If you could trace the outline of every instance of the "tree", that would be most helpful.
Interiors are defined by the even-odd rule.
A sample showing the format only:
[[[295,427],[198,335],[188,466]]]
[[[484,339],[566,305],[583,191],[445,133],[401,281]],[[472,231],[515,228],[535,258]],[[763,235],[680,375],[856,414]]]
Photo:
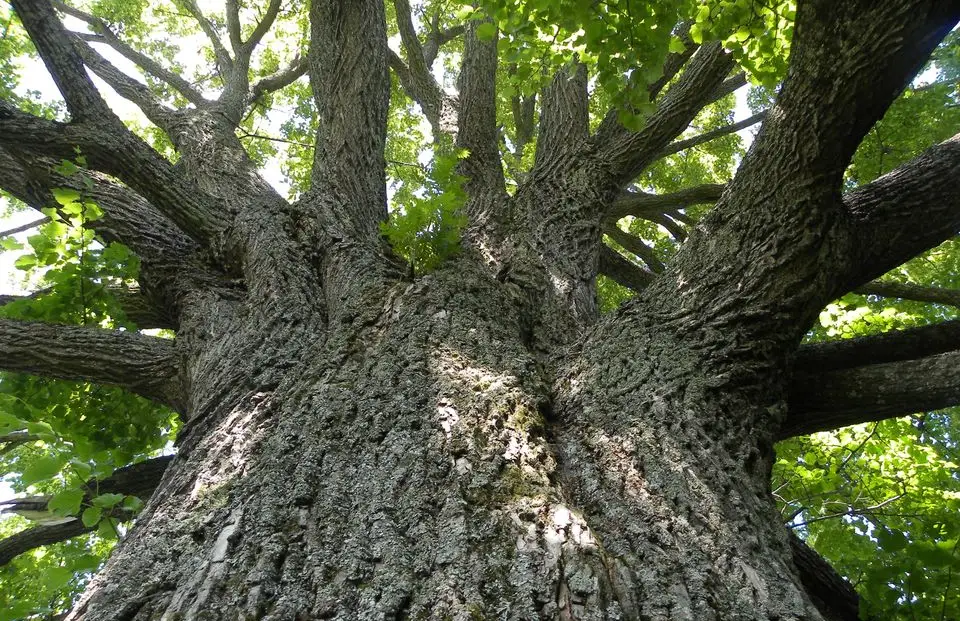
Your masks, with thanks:
[[[874,280],[953,236],[960,223],[960,141],[949,137],[884,175],[884,142],[872,153],[856,149],[960,19],[960,3],[949,1],[807,1],[793,7],[758,3],[494,2],[452,10],[445,3],[315,0],[305,12],[273,0],[263,7],[227,0],[222,19],[185,0],[157,13],[172,34],[204,33],[213,69],[205,82],[183,75],[170,40],[158,41],[136,16],[146,4],[13,1],[16,16],[63,96],[69,120],[6,91],[0,106],[0,188],[47,214],[49,236],[74,241],[79,262],[56,264],[62,248],[38,236],[25,266],[54,263],[53,285],[81,282],[82,311],[58,322],[0,319],[0,368],[16,372],[118,387],[176,411],[180,426],[174,460],[129,466],[108,477],[83,459],[36,458],[30,478],[91,479],[52,497],[82,518],[19,538],[21,549],[115,522],[138,508],[127,496],[153,495],[68,618],[246,618],[856,619],[857,595],[830,567],[786,531],[771,490],[775,440],[958,404],[956,327],[950,322],[847,341],[799,347],[825,305],[850,291],[945,302],[950,292]],[[724,138],[763,117],[763,125],[730,181],[673,188],[644,178],[673,155]],[[297,104],[283,128],[293,154],[294,199],[283,198],[257,170],[270,151],[256,127],[283,100]],[[111,456],[89,428],[78,444],[94,462],[132,461],[163,446],[164,411],[145,407],[137,449]],[[742,123],[729,124],[730,93],[745,83],[744,70],[764,85],[771,107]],[[138,106],[153,126],[131,129],[112,111],[88,71]],[[10,444],[53,441],[58,430],[20,405]],[[600,274],[638,294],[607,315],[597,307]],[[92,44],[110,47],[142,70],[144,82],[117,69]],[[708,157],[722,171],[738,158],[734,141]],[[446,87],[434,66],[440,57],[456,69],[456,89]],[[431,146],[415,143],[417,110],[430,126]],[[294,51],[285,58],[266,42],[274,29]],[[137,258],[137,288],[130,286],[124,246]],[[137,333],[132,326],[170,329],[174,339]],[[677,238],[676,254],[650,222]],[[67,31],[57,11],[86,27]],[[951,86],[939,84],[941,101],[955,101]],[[708,130],[681,135],[697,118]],[[674,184],[696,176],[676,169]],[[387,45],[395,27],[400,54]],[[110,394],[82,397],[106,405]],[[629,232],[616,222],[635,216]]]

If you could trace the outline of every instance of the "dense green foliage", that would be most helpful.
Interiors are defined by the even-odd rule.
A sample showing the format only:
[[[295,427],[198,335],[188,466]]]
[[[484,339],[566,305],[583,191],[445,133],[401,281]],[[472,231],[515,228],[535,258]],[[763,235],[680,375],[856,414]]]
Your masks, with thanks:
[[[847,576],[863,595],[865,611],[885,619],[960,618],[960,416],[953,412],[931,412],[781,442],[772,484],[784,521]],[[755,112],[766,108],[785,67],[795,2],[661,0],[657,2],[550,0],[486,0],[477,9],[468,3],[430,0],[415,5],[415,19],[448,28],[466,19],[481,20],[477,36],[500,39],[503,63],[498,94],[506,176],[515,184],[531,166],[535,138],[521,145],[512,113],[516,100],[534,96],[555,72],[577,58],[591,74],[593,124],[611,102],[619,107],[621,120],[629,125],[648,111],[647,86],[658,79],[665,55],[682,49],[685,29],[692,40],[721,39],[755,82],[747,101]],[[171,449],[178,423],[173,413],[116,389],[4,373],[0,382],[0,472],[14,493],[52,495],[51,509],[59,516],[78,515],[98,533],[26,554],[0,570],[0,619],[39,618],[65,610],[109,549],[119,530],[109,512],[115,507],[138,508],[136,498],[108,495],[83,503],[83,484],[106,477],[117,468]],[[3,250],[16,254],[25,287],[39,295],[0,307],[1,316],[133,330],[112,292],[135,285],[137,261],[125,247],[98,239],[86,225],[100,216],[98,208],[80,193],[64,191],[45,213],[50,221],[28,234],[24,243],[2,238]],[[391,215],[383,235],[421,273],[457,251],[464,196],[456,165],[467,154],[433,140],[419,109],[395,87],[391,103],[387,152]],[[903,94],[861,146],[846,176],[850,189],[873,179],[960,130],[960,38],[954,32],[937,52],[923,80]],[[127,41],[212,93],[220,86],[212,65],[213,52],[175,2],[92,1],[70,3],[98,13]],[[307,189],[316,116],[308,86],[302,81],[263,97],[237,129],[252,158],[286,183],[292,198]],[[850,294],[827,307],[808,335],[811,340],[846,338],[939,321],[957,315],[954,307]],[[659,160],[636,181],[634,190],[663,194],[706,183],[723,183],[731,177],[746,148],[742,137],[731,134]],[[10,10],[0,7],[0,95],[51,118],[62,114],[60,105],[31,90],[25,66],[36,67],[29,42]],[[626,217],[618,225],[646,242],[660,261],[669,261],[687,230],[710,206],[692,205],[654,219]],[[304,17],[291,8],[284,13],[250,69],[253,81],[281,67],[303,48],[307,30]],[[899,282],[960,287],[960,248],[951,241],[886,276]],[[731,94],[704,109],[688,131],[692,136],[730,124],[738,110],[737,97]],[[453,86],[461,43],[453,39],[437,61],[444,86]],[[598,286],[602,308],[611,310],[633,294],[603,277]],[[168,140],[142,119],[132,118],[131,125],[163,153],[172,153]],[[145,82],[172,103],[183,103],[173,90],[149,76]],[[0,537],[29,526],[22,518],[0,521]],[[73,162],[61,162],[61,173],[84,175],[82,154]],[[199,64],[191,45],[203,48]]]

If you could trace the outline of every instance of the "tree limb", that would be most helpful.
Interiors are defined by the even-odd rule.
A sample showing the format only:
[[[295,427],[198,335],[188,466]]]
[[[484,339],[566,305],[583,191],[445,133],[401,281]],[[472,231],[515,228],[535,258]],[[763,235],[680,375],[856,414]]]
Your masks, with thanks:
[[[88,119],[116,125],[120,122],[100,95],[84,69],[83,63],[73,46],[73,42],[66,32],[48,0],[37,1],[13,0],[13,5],[22,23],[64,99],[73,119],[77,121]]]
[[[159,484],[166,469],[174,456],[162,456],[118,469],[109,477],[101,481],[91,480],[86,483],[87,493],[84,500],[88,503],[96,494],[114,493],[135,496],[143,500],[148,499]],[[68,522],[51,526],[38,526],[20,532],[0,540],[0,567],[7,564],[17,556],[43,545],[48,545],[62,541],[96,529],[96,526],[85,527],[80,519],[74,519]],[[127,512],[122,512],[112,516],[124,520],[134,517]]]
[[[125,181],[167,215],[187,233],[200,241],[209,241],[226,228],[228,214],[197,187],[176,173],[171,165],[147,144],[131,132],[109,108],[87,74],[72,37],[67,33],[48,0],[29,2],[18,0],[15,5],[27,31],[62,92],[74,120],[69,125],[38,118],[18,110],[6,102],[0,101],[0,132],[0,145],[11,145],[19,149],[35,148],[42,153],[56,157],[73,157],[72,153],[79,145],[92,167],[114,175]]]
[[[225,78],[233,71],[233,60],[220,39],[219,35],[211,22],[202,12],[197,5],[195,0],[176,0],[176,3],[183,7],[198,23],[201,29],[207,37],[213,48],[219,72]]]
[[[458,129],[458,99],[445,93],[432,74],[430,68],[436,55],[428,59],[427,53],[422,46],[413,25],[411,8],[408,0],[395,0],[394,4],[403,47],[407,57],[407,63],[388,48],[388,58],[390,66],[394,71],[407,95],[417,103],[431,125],[435,138],[439,139],[441,134],[456,136]]]
[[[309,71],[319,119],[312,175],[314,193],[325,195],[344,205],[345,216],[356,230],[372,237],[379,236],[379,223],[386,218],[385,158],[384,153],[390,85],[386,53],[387,47],[383,1],[367,0],[345,3],[334,0],[315,0],[310,7],[311,41],[309,57]]]
[[[919,285],[908,283],[902,283],[880,280],[870,282],[855,289],[854,293],[884,297],[904,299],[960,307],[960,290],[940,287]]]
[[[467,157],[460,161],[457,172],[465,177],[464,188],[468,196],[465,208],[469,223],[463,235],[464,243],[479,249],[500,248],[507,233],[505,227],[508,214],[504,175],[500,153],[496,105],[496,74],[498,65],[497,46],[497,34],[490,40],[482,40],[475,35],[479,22],[470,22],[466,31],[462,66],[458,80],[459,102],[456,147],[469,151]]]
[[[830,371],[874,364],[916,359],[960,349],[960,320],[954,320],[903,330],[891,331],[878,335],[803,345],[798,351],[794,365],[796,372],[809,374],[821,371]]]
[[[308,66],[307,59],[297,56],[291,62],[287,67],[271,75],[263,77],[253,84],[248,100],[247,105],[259,99],[262,95],[279,90],[291,84],[307,73]]]
[[[428,66],[432,66],[438,55],[441,47],[445,44],[462,35],[466,30],[465,26],[461,24],[442,30],[434,23],[431,31],[428,35],[423,47],[425,61]]]
[[[145,336],[126,332],[117,332],[93,328],[0,319],[0,369],[70,380],[116,385],[176,409],[181,409],[182,391],[179,385],[177,353],[172,340]]]
[[[77,146],[86,157],[90,166],[119,178],[129,185],[174,222],[186,233],[199,241],[206,241],[219,235],[226,226],[229,214],[194,185],[179,175],[172,165],[142,141],[124,128],[121,134],[105,131],[95,122],[63,123],[39,118],[23,112],[0,99],[0,147],[29,150],[58,159],[73,159]]]
[[[176,327],[180,301],[189,291],[224,289],[224,277],[210,268],[207,260],[198,257],[199,246],[140,195],[102,174],[87,170],[66,177],[53,170],[56,160],[19,153],[13,154],[0,147],[0,186],[36,210],[56,203],[51,191],[56,188],[71,188],[102,209],[103,216],[89,224],[107,241],[119,241],[130,247],[141,260],[140,280],[143,294],[152,304],[158,322]],[[146,316],[138,310],[141,320]]]
[[[188,100],[198,106],[203,105],[207,100],[187,81],[177,74],[167,69],[151,58],[139,52],[118,38],[106,22],[101,19],[58,0],[54,0],[53,4],[57,9],[90,25],[96,34],[88,37],[81,35],[87,41],[104,43],[132,62],[146,72],[167,84],[176,90]]]
[[[788,415],[779,432],[778,439],[782,439],[867,422],[949,407],[960,404],[960,376],[954,371],[960,363],[960,351],[951,351],[919,359],[900,361],[846,369],[797,374],[791,383],[788,400]]]
[[[645,218],[649,216],[659,215],[671,210],[681,209],[698,204],[714,202],[719,199],[726,187],[725,184],[701,184],[672,193],[659,195],[637,192],[626,192],[609,207],[607,218],[614,222],[625,216],[631,215]]]
[[[715,208],[696,227],[706,234],[694,236],[681,248],[668,273],[644,294],[661,299],[682,298],[685,306],[699,309],[699,321],[723,323],[724,331],[743,330],[742,339],[768,347],[793,348],[810,319],[827,301],[863,282],[837,271],[837,266],[847,266],[863,246],[848,229],[854,226],[840,197],[843,173],[861,139],[917,71],[960,12],[957,2],[899,0],[881,3],[859,0],[839,4],[826,0],[810,0],[799,5],[788,76],[751,149]],[[837,39],[836,31],[848,33]]]
[[[905,261],[953,236],[960,227],[960,150],[960,133],[929,149],[915,159],[868,184],[845,195],[844,204],[854,219],[852,228],[860,249],[851,266],[847,284],[853,287],[877,277]]]
[[[672,52],[667,55],[664,63],[661,77],[649,86],[648,93],[650,100],[654,101],[664,86],[672,80],[680,70],[699,48],[698,44],[694,43],[689,33],[692,22],[685,22],[677,25],[675,34],[684,45],[684,50],[680,52]]]
[[[800,578],[808,594],[812,596],[815,604],[824,615],[824,618],[839,621],[856,621],[860,620],[859,596],[851,584],[842,578],[822,556],[810,548],[791,531],[788,536],[794,564],[799,571]]]
[[[600,249],[599,264],[599,272],[625,287],[637,292],[641,291],[655,278],[654,274],[635,265],[611,248],[603,244]]]
[[[622,188],[639,174],[673,138],[680,134],[709,100],[712,92],[720,85],[732,66],[732,60],[718,42],[701,47],[688,63],[685,70],[658,103],[656,110],[640,131],[632,132],[621,126],[614,115],[607,115],[593,139],[598,151],[597,157],[606,164],[611,186]]]
[[[228,35],[235,56],[239,56],[242,51],[241,30],[239,12],[239,4],[238,0],[225,0],[225,12]]]
[[[20,200],[36,209],[57,204],[51,190],[58,188],[74,189],[88,200],[97,204],[105,214],[101,219],[92,223],[94,228],[103,234],[108,241],[119,241],[129,246],[145,263],[158,263],[170,267],[172,261],[196,250],[195,244],[144,198],[100,173],[87,170],[72,176],[64,176],[54,170],[58,160],[15,152],[0,148],[0,186]],[[93,183],[89,188],[84,178]]]
[[[108,294],[116,299],[127,318],[135,323],[139,329],[175,329],[176,325],[169,318],[157,310],[157,306],[136,287],[106,286],[106,290]],[[21,301],[35,300],[42,297],[50,292],[49,287],[24,295],[0,295],[0,306]]]
[[[245,55],[249,56],[270,29],[275,21],[281,7],[281,0],[271,0],[266,11],[257,24],[247,41],[243,43],[242,50]]]
[[[407,0],[393,0],[397,19],[398,28],[403,47],[407,55],[407,61],[411,71],[417,73],[429,73],[429,66],[426,62],[423,49],[413,23],[411,6]]]
[[[570,153],[580,148],[585,141],[589,139],[589,123],[587,71],[583,64],[577,63],[572,66],[563,68],[557,72],[550,84],[544,89],[541,99],[541,111],[534,165],[542,165],[546,158],[559,156],[563,153]]]
[[[108,84],[122,97],[137,105],[149,120],[169,134],[175,121],[179,115],[172,109],[163,104],[147,86],[125,74],[104,58],[85,42],[87,38],[80,34],[76,40],[76,46],[86,65]]]
[[[763,120],[766,115],[766,111],[763,111],[738,122],[685,139],[673,142],[658,153],[656,157],[658,159],[678,152],[710,141],[720,137],[734,133],[751,126]]]
[[[648,246],[639,238],[622,230],[615,224],[611,224],[604,227],[604,233],[621,246],[628,251],[639,257],[655,274],[664,271],[664,265],[656,256],[652,248]]]
[[[32,229],[48,222],[50,218],[44,217],[0,232],[0,237],[4,237],[13,235]],[[4,186],[0,183],[0,187]]]

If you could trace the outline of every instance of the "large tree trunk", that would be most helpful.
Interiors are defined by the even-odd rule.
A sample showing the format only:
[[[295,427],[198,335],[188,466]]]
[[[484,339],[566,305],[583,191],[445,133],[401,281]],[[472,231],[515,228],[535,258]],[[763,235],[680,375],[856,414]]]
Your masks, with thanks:
[[[453,269],[379,291],[363,314],[346,318],[327,335],[299,332],[297,355],[263,369],[273,341],[285,342],[289,325],[269,335],[240,315],[211,338],[198,360],[216,361],[217,370],[191,383],[192,404],[211,404],[182,440],[179,454],[143,515],[100,574],[73,618],[462,619],[820,619],[801,585],[768,492],[769,456],[757,452],[760,442],[737,425],[746,410],[775,406],[724,397],[723,387],[699,375],[696,355],[650,333],[645,338],[645,353],[624,364],[599,327],[576,364],[541,365],[530,352],[520,292],[462,261]]]
[[[181,87],[196,107],[175,112],[81,53],[47,2],[14,1],[15,7],[66,100],[71,123],[41,120],[0,101],[0,185],[37,206],[69,180],[34,173],[81,145],[92,167],[115,177],[91,175],[91,194],[103,208],[102,234],[127,242],[143,261],[142,289],[155,314],[177,330],[176,342],[87,328],[0,321],[0,367],[121,385],[178,408],[185,421],[179,451],[145,510],[71,615],[71,619],[674,619],[854,619],[855,608],[820,589],[836,578],[793,544],[778,519],[769,489],[774,437],[839,420],[814,399],[807,419],[786,386],[798,341],[823,303],[952,235],[960,224],[955,173],[960,141],[947,141],[898,171],[845,197],[840,192],[844,169],[861,139],[957,19],[958,3],[806,0],[800,7],[789,74],[760,134],[735,177],[671,263],[644,274],[604,250],[601,234],[623,189],[674,142],[701,109],[741,81],[729,75],[734,62],[717,41],[670,56],[650,95],[665,91],[643,128],[628,131],[613,109],[590,135],[584,74],[577,69],[545,90],[536,164],[512,198],[505,189],[496,112],[497,41],[478,37],[476,21],[466,25],[459,98],[446,97],[427,69],[437,54],[418,44],[408,2],[395,2],[403,40],[410,67],[389,50],[383,0],[312,0],[310,53],[306,61],[319,120],[311,188],[295,203],[286,202],[262,180],[234,134],[232,123],[255,98],[247,70],[256,38],[230,22],[232,54],[212,36],[224,92],[216,103]],[[384,151],[390,87],[388,62],[439,132],[455,129],[466,198],[462,257],[412,282],[379,235],[385,209]],[[83,65],[96,65],[171,137],[182,157],[174,167],[127,130],[99,96]],[[596,318],[596,275],[605,264],[644,292],[611,317]],[[181,3],[211,30],[194,1]],[[56,357],[56,344],[70,344],[73,355]],[[920,212],[929,218],[922,228],[907,222]]]

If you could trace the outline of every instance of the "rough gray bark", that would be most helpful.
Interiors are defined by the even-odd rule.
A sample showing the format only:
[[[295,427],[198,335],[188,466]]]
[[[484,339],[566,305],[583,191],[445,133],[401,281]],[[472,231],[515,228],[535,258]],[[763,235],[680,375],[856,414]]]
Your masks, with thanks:
[[[182,406],[182,390],[179,384],[178,362],[175,347],[170,340],[130,333],[75,326],[61,326],[43,323],[0,319],[0,357],[5,359],[3,366],[6,370],[43,375],[71,380],[77,380],[121,386],[141,395],[177,409]]]
[[[956,163],[953,141],[843,200],[839,178],[859,140],[958,17],[957,2],[801,2],[790,75],[735,180],[655,199],[623,193],[628,183],[675,141],[701,107],[743,80],[718,44],[670,56],[657,109],[640,131],[627,131],[610,114],[593,136],[586,130],[583,74],[560,75],[541,97],[541,147],[536,164],[513,198],[504,193],[495,110],[496,41],[480,41],[467,25],[460,98],[450,118],[425,75],[446,35],[433,26],[425,44],[418,39],[405,1],[396,0],[407,63],[388,54],[383,2],[316,0],[310,8],[312,47],[305,63],[321,120],[310,193],[290,205],[257,176],[232,129],[252,94],[246,69],[260,29],[243,42],[236,3],[227,3],[227,47],[193,0],[179,0],[209,36],[225,86],[221,98],[171,116],[167,130],[182,156],[176,167],[148,153],[121,128],[95,120],[103,105],[82,68],[99,63],[65,33],[46,2],[17,2],[27,29],[64,92],[73,120],[54,124],[0,103],[0,186],[38,207],[58,183],[41,165],[80,142],[94,167],[121,179],[96,176],[93,191],[106,213],[103,233],[129,243],[144,260],[143,290],[177,328],[176,345],[73,328],[2,322],[0,346],[19,355],[3,368],[117,383],[180,405],[185,425],[178,451],[143,514],[71,614],[72,619],[236,618],[257,619],[854,619],[857,607],[846,586],[788,538],[768,492],[773,440],[838,412],[846,423],[875,406],[854,393],[883,381],[914,405],[918,385],[956,404],[960,393],[949,378],[932,376],[931,365],[958,354],[920,346],[908,356],[831,370],[817,396],[800,402],[789,390],[799,337],[828,298],[875,277],[868,262],[894,262],[939,242],[957,228],[953,181],[937,182]],[[378,234],[385,213],[384,144],[390,65],[439,129],[455,116],[457,145],[471,149],[463,164],[471,223],[463,256],[410,283]],[[718,200],[672,263],[642,272],[601,243],[602,228],[619,214],[639,212],[656,219],[673,207]],[[644,290],[637,300],[603,319],[596,314],[595,279],[601,268]],[[925,227],[910,226],[930,196],[948,201]],[[888,227],[906,231],[896,247],[874,243]],[[96,365],[81,366],[82,347],[94,347]],[[52,338],[62,339],[63,355],[51,356]],[[295,62],[274,85],[304,69]]]

